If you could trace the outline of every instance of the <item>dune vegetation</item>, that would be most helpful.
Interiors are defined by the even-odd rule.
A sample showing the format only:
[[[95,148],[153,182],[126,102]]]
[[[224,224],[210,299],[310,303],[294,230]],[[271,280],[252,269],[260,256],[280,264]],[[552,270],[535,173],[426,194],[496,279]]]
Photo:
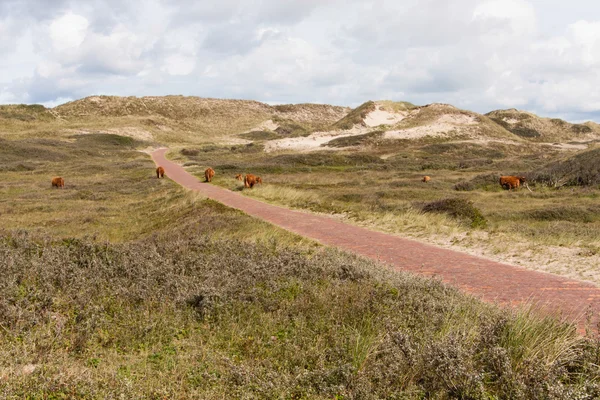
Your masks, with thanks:
[[[311,105],[263,107],[259,103],[213,102],[210,113],[200,112],[186,121],[175,108],[180,97],[141,101],[94,99],[49,110],[34,106],[5,106],[0,109],[0,363],[0,397],[9,399],[112,398],[161,398],[414,399],[592,399],[600,396],[599,346],[593,325],[583,337],[571,323],[539,315],[531,308],[507,309],[484,303],[438,281],[390,271],[380,264],[316,244],[183,189],[168,179],[157,179],[147,150],[164,144],[172,147],[169,155],[200,176],[208,165],[217,171],[213,183],[268,201],[318,212],[342,215],[352,222],[424,239],[446,237],[457,246],[482,248],[493,240],[496,251],[502,252],[509,236],[522,238],[525,248],[549,246],[589,251],[580,258],[596,257],[598,218],[594,202],[599,192],[595,185],[554,187],[532,183],[533,191],[503,192],[490,176],[498,172],[570,171],[571,157],[558,148],[525,143],[517,147],[501,142],[455,144],[435,139],[388,141],[375,134],[334,151],[264,153],[264,144],[274,136],[256,133],[244,139],[237,137],[266,118],[306,132],[338,121],[346,109]],[[243,172],[258,173],[266,183],[245,191],[232,176]],[[253,109],[245,117],[227,126],[228,104]],[[65,189],[51,188],[52,176],[64,176]],[[584,270],[567,272],[593,280]],[[419,182],[424,174],[432,176],[430,184]],[[413,105],[393,106],[412,111]],[[204,108],[200,100],[189,107]],[[311,113],[322,116],[311,123]]]

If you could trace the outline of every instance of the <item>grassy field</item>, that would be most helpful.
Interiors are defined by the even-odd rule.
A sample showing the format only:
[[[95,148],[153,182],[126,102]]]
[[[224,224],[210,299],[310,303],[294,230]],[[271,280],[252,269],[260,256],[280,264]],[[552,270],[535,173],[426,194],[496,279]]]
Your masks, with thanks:
[[[389,271],[379,264],[319,245],[184,190],[168,179],[157,179],[149,156],[141,151],[157,144],[129,131],[130,136],[114,134],[134,123],[130,116],[113,123],[110,116],[81,122],[49,119],[40,109],[4,108],[0,125],[0,397],[8,399],[116,398],[179,399],[195,398],[368,399],[592,399],[600,396],[599,345],[595,326],[582,338],[573,325],[535,315],[535,309],[506,310],[481,302],[437,281]],[[559,199],[563,208],[584,208],[584,193],[535,188],[536,194],[500,192],[484,178],[492,165],[522,172],[544,164],[548,153],[499,147],[470,149],[476,166],[460,167],[461,150],[436,141],[401,143],[355,152],[302,154],[263,154],[261,144],[199,144],[206,139],[194,139],[169,154],[200,175],[209,164],[218,171],[214,183],[241,191],[233,176],[239,172],[257,172],[267,183],[245,193],[271,201],[319,212],[345,214],[354,222],[428,238],[437,235],[475,237],[503,229],[501,212],[508,205],[533,200],[537,209]],[[186,131],[174,129],[162,142],[176,145]],[[65,189],[50,188],[50,179],[57,174],[65,177]],[[473,209],[479,209],[487,223],[473,225]],[[450,195],[474,202],[434,203]],[[476,190],[454,191],[453,185],[464,180]],[[417,180],[425,172],[435,178],[427,187]],[[564,211],[537,215],[540,224]],[[589,207],[593,206],[595,189],[589,189]],[[576,212],[570,215],[576,226],[582,217]],[[422,212],[426,205],[444,214]]]
[[[567,158],[572,154],[549,146],[523,143],[518,146],[500,141],[486,143],[464,142],[444,142],[436,140],[402,141],[371,140],[375,134],[361,139],[359,150],[325,151],[309,153],[263,153],[261,141],[246,145],[193,147],[171,152],[171,157],[179,160],[191,171],[201,176],[205,167],[212,166],[218,172],[213,183],[235,190],[241,190],[240,183],[233,179],[234,174],[247,172],[262,175],[265,185],[242,192],[247,195],[286,206],[342,216],[351,222],[376,229],[409,236],[515,264],[599,283],[600,277],[596,267],[600,261],[600,191],[598,185],[554,187],[531,183],[532,192],[525,189],[513,192],[504,191],[497,182],[500,174],[524,174],[533,177],[552,161]],[[437,213],[427,212],[427,204],[444,199],[458,199],[468,207],[478,210],[485,221],[480,224],[453,211]],[[423,175],[432,176],[429,184],[420,182]],[[591,163],[586,161],[570,169]],[[357,139],[353,137],[339,140]]]

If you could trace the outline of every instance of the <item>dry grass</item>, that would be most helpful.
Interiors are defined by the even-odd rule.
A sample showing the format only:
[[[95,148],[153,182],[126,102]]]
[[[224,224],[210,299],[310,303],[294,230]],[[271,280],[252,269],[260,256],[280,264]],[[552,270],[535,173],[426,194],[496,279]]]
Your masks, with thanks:
[[[595,187],[579,187],[560,190],[539,186],[533,187],[534,193],[523,190],[516,192],[503,191],[497,183],[498,175],[538,171],[551,160],[563,157],[558,151],[533,145],[515,147],[504,143],[477,144],[424,140],[407,142],[375,144],[353,152],[293,154],[269,154],[255,153],[238,156],[224,149],[199,154],[191,158],[200,164],[234,167],[222,170],[223,180],[215,183],[234,190],[233,172],[250,172],[260,174],[265,182],[264,187],[243,193],[269,202],[300,209],[339,215],[350,222],[393,233],[401,234],[501,261],[599,283],[600,277],[595,267],[600,260],[600,214],[595,202],[600,193]],[[474,229],[462,219],[421,213],[422,203],[438,201],[444,198],[457,198],[473,202],[487,221],[486,229]],[[469,182],[468,191],[456,191],[461,182]],[[429,185],[419,181],[423,175],[433,176]],[[378,155],[395,151],[394,155],[383,160]]]
[[[6,231],[0,233],[0,383],[0,398],[276,398],[347,399],[404,398],[472,399],[597,398],[600,392],[596,341],[578,336],[574,326],[523,311],[508,311],[482,303],[436,281],[390,272],[372,262],[322,247],[179,188],[168,179],[156,180],[152,161],[138,149],[156,145],[120,135],[67,133],[64,129],[110,129],[133,126],[134,116],[68,121],[55,120],[43,126],[29,121],[0,119],[11,131],[0,138],[0,155],[3,183],[0,189],[0,218]],[[345,213],[357,223],[375,223],[419,235],[451,235],[471,232],[464,223],[445,214],[423,214],[415,204],[435,200],[452,189],[453,182],[416,186],[423,162],[449,164],[454,159],[433,154],[436,147],[418,150],[401,145],[368,153],[264,156],[259,146],[189,145],[183,154],[174,149],[170,154],[200,174],[207,165],[218,170],[214,183],[236,189],[235,172],[258,172],[266,183],[242,193],[322,212]],[[504,204],[506,192],[483,192],[484,199],[463,192],[490,218],[486,203]],[[66,180],[65,190],[51,189],[49,178],[61,174]],[[447,178],[455,182],[465,174],[448,169]],[[397,154],[388,161],[380,160],[379,153],[392,150]],[[510,193],[508,199],[522,200],[527,193]],[[410,172],[399,176],[400,165]],[[482,172],[469,170],[467,177]]]
[[[496,123],[514,134],[532,140],[547,141],[565,141],[574,140],[583,141],[598,137],[600,130],[596,124],[572,124],[560,119],[543,118],[531,113],[514,109],[498,110],[485,114]]]
[[[19,232],[0,236],[0,313],[3,322],[0,337],[0,392],[4,398],[165,398],[468,398],[481,399],[592,398],[600,392],[600,372],[596,364],[598,348],[594,341],[578,336],[574,326],[524,311],[507,312],[482,303],[436,281],[385,271],[374,263],[331,250],[306,253],[272,242],[256,244],[214,236],[221,230],[232,230],[249,218],[241,214],[232,215],[217,208],[205,207],[174,229],[156,232],[150,237],[118,245],[70,238],[32,237]]]

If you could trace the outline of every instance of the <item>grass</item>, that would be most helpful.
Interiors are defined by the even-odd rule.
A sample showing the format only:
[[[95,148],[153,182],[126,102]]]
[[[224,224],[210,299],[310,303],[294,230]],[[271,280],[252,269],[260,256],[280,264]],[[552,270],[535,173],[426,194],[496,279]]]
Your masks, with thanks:
[[[365,126],[364,120],[368,114],[376,109],[376,103],[372,101],[368,101],[356,108],[351,111],[345,116],[334,124],[332,127],[338,129],[346,130],[351,129],[356,125],[360,125]]]
[[[138,240],[117,244],[82,239],[35,236],[17,232],[0,235],[0,312],[3,320],[0,347],[0,391],[4,398],[118,397],[135,398],[336,398],[546,398],[556,392],[589,399],[598,394],[600,377],[596,361],[598,346],[591,340],[577,335],[575,327],[525,311],[503,311],[462,294],[438,282],[405,274],[390,273],[369,261],[328,249],[296,249],[277,243],[253,243],[235,238],[219,238],[218,231],[234,229],[248,217],[238,214],[223,221],[222,210],[206,207],[201,215],[190,214],[185,223]]]
[[[265,154],[261,152],[239,155],[226,149],[185,157],[178,155],[183,162],[195,162],[203,167],[189,170],[201,177],[204,166],[216,166],[218,179],[215,184],[238,190],[233,177],[236,173],[254,173],[260,175],[266,183],[261,187],[241,192],[247,195],[284,206],[343,216],[347,221],[387,232],[398,233],[490,257],[499,260],[600,283],[600,276],[594,272],[597,254],[593,249],[600,247],[599,224],[595,202],[600,193],[593,185],[565,191],[531,183],[533,194],[527,191],[507,192],[498,185],[498,177],[503,174],[531,175],[530,171],[543,171],[550,160],[565,156],[556,150],[533,145],[514,146],[501,142],[479,143],[452,143],[426,139],[417,141],[384,141],[363,146],[351,151]],[[422,213],[422,204],[438,201],[452,197],[470,203],[480,211],[479,221],[488,221],[474,227],[462,217]],[[432,181],[427,185],[420,181],[423,175],[431,175]]]
[[[530,113],[513,109],[507,110],[499,110],[491,112],[485,115],[497,124],[516,135],[530,140],[547,141],[556,141],[579,140],[586,139],[586,135],[597,133],[597,129],[584,124],[572,124],[559,119],[554,119],[542,118]]]
[[[518,238],[542,248],[552,242],[574,246],[585,240],[590,254],[596,250],[595,188],[577,188],[577,192],[536,187],[534,193],[492,190],[455,191],[454,184],[499,170],[529,171],[547,164],[549,154],[532,147],[512,148],[502,145],[460,147],[440,145],[440,141],[376,142],[357,151],[304,154],[264,154],[261,145],[227,145],[213,139],[252,124],[253,114],[224,128],[229,104],[214,102],[194,112],[211,120],[204,124],[172,118],[167,104],[180,98],[156,99],[163,111],[147,113],[137,98],[128,104],[108,102],[101,115],[81,116],[81,112],[98,112],[91,99],[64,109],[61,116],[46,122],[0,115],[0,167],[3,176],[0,199],[0,398],[311,398],[499,399],[596,398],[600,395],[599,347],[593,336],[579,337],[574,326],[526,309],[503,309],[481,302],[435,280],[389,272],[376,263],[321,246],[181,189],[168,179],[156,180],[153,163],[140,149],[157,145],[126,133],[129,126],[144,126],[156,140],[182,145],[168,154],[200,176],[208,165],[216,169],[215,184],[239,190],[236,173],[258,173],[266,183],[241,193],[300,208],[343,215],[357,223],[426,238],[432,235],[477,244],[493,239],[500,247]],[[419,205],[452,196],[480,209],[489,226],[476,230],[448,213],[423,213]],[[300,120],[311,113],[323,113],[321,123],[332,115],[326,107],[277,107],[274,112]],[[50,178],[56,174],[65,177],[65,190],[51,189]],[[458,166],[465,160],[488,159],[493,162]],[[111,107],[127,107],[126,115],[116,117]],[[424,173],[434,178],[429,185],[418,181]],[[29,115],[42,109],[17,109]]]

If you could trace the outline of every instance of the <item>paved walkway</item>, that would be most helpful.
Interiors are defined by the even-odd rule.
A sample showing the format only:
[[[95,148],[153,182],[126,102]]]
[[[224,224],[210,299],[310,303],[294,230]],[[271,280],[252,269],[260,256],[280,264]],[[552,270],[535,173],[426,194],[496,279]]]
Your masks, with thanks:
[[[166,176],[184,187],[198,191],[210,198],[303,236],[314,239],[325,245],[333,246],[384,262],[396,269],[439,278],[443,281],[490,302],[513,305],[526,301],[532,301],[551,313],[560,312],[572,319],[581,317],[590,307],[596,315],[600,309],[600,288],[588,283],[546,273],[533,271],[442,248],[344,223],[330,217],[292,210],[258,201],[208,183],[201,182],[178,165],[166,159],[164,155],[167,149],[159,149],[152,153],[154,161],[165,168]]]

